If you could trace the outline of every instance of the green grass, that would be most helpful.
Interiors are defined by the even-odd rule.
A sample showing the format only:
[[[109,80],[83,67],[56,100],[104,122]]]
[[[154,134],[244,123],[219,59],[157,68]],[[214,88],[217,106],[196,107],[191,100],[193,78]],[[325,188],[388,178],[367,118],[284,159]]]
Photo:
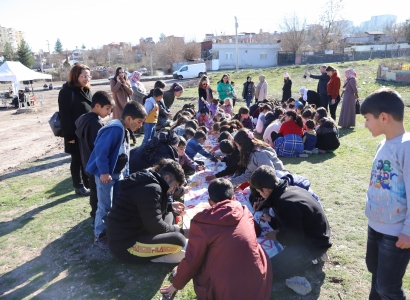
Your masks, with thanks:
[[[63,154],[42,158],[34,162],[21,165],[18,170],[0,177],[0,189],[3,193],[0,202],[0,294],[9,299],[162,299],[158,291],[162,285],[169,284],[168,277],[174,265],[157,264],[139,265],[126,265],[92,245],[93,233],[90,223],[88,199],[74,196],[69,173],[69,157]],[[314,155],[304,158],[283,159],[286,168],[292,172],[306,176],[311,181],[313,190],[320,196],[331,227],[333,247],[328,251],[331,261],[315,267],[303,274],[313,286],[312,292],[304,297],[299,296],[285,286],[283,281],[274,283],[272,299],[340,299],[339,294],[344,299],[366,299],[369,291],[370,275],[365,268],[365,256],[367,219],[364,215],[365,197],[374,150],[382,137],[373,138],[364,125],[363,116],[357,116],[357,126],[350,130],[341,130],[341,147],[333,153]],[[285,69],[270,69],[262,71],[268,78],[270,92],[281,90],[281,75]],[[310,83],[303,86],[314,89],[317,81],[308,82],[302,78],[304,67],[286,68],[293,76],[295,90],[299,83]],[[184,91],[183,101],[176,100],[173,109],[174,113],[186,101],[196,98],[196,87]],[[175,299],[196,299],[191,281],[183,291],[178,292]],[[233,78],[240,87],[241,79],[251,72],[255,79],[260,72],[248,71],[233,72]],[[369,68],[367,76],[376,70],[376,62],[357,62],[364,65],[363,70]],[[397,87],[409,104],[410,92],[404,87]],[[410,131],[410,109],[406,108],[406,129]],[[405,290],[410,293],[410,275],[404,277]],[[220,73],[211,75],[212,84],[221,78]],[[372,91],[361,88],[363,96]],[[373,90],[380,84],[372,82]],[[366,77],[358,71],[360,79]],[[280,93],[270,95],[278,98]],[[361,66],[354,66],[357,71]]]

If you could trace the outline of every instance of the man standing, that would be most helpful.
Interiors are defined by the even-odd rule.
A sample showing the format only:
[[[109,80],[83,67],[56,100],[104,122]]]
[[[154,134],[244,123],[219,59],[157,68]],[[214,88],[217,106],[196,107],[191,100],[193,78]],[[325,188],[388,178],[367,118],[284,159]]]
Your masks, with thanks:
[[[327,85],[328,81],[329,83],[330,77],[327,75],[326,70],[327,66],[323,64],[320,68],[321,75],[313,75],[309,72],[305,72],[305,77],[308,77],[319,80],[317,88],[317,92],[320,96],[320,106],[318,107],[324,107],[328,111],[329,111],[328,106]]]

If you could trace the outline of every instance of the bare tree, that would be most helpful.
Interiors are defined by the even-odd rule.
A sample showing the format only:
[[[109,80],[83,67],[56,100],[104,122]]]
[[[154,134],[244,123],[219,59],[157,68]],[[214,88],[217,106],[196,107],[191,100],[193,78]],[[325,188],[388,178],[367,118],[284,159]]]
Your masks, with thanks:
[[[298,17],[295,12],[288,17],[285,17],[283,21],[283,25],[281,25],[281,30],[283,31],[282,36],[282,46],[284,50],[291,51],[295,53],[300,50],[300,49],[305,42],[307,32],[306,29],[306,19],[302,20]]]
[[[155,45],[154,56],[153,60],[155,61],[157,67],[162,68],[167,72],[171,72],[173,63],[183,60],[184,46],[184,40],[180,38],[168,37],[164,41],[160,42]]]
[[[397,44],[399,39],[400,38],[405,36],[405,24],[401,23],[398,23],[394,21],[395,22],[390,22],[385,26],[384,30],[386,34],[387,37],[395,44]]]
[[[193,41],[186,43],[184,46],[183,58],[186,60],[193,60],[197,59],[201,57],[201,48],[200,44]]]
[[[316,27],[316,35],[318,43],[319,50],[323,51],[328,49],[331,45],[335,48],[341,39],[344,33],[350,29],[346,25],[342,18],[341,13],[344,7],[343,0],[328,0],[325,6],[323,13],[319,17],[319,26]]]
[[[407,42],[410,43],[410,19],[408,19],[404,24],[404,35]]]

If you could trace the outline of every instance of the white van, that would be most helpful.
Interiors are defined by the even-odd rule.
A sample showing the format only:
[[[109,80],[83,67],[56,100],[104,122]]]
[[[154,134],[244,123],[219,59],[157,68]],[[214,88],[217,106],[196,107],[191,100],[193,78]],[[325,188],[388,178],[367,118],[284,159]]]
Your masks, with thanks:
[[[202,76],[206,74],[206,67],[205,63],[199,63],[197,64],[184,65],[178,70],[173,73],[173,78],[177,79],[190,78],[194,78],[196,77],[201,78]]]

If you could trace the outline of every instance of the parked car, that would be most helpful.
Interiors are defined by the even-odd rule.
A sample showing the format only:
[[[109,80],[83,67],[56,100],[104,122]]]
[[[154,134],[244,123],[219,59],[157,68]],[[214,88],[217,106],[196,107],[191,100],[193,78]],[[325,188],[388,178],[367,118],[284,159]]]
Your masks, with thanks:
[[[185,65],[183,66],[178,70],[173,73],[173,78],[178,79],[189,78],[193,78],[197,77],[200,78],[204,75],[207,74],[206,71],[206,67],[205,63],[197,63],[199,64],[195,64]]]
[[[143,67],[138,70],[142,75],[146,75],[148,72],[147,68]]]
[[[131,77],[129,76],[132,74],[127,71],[125,71],[126,76],[129,77]],[[114,78],[114,75],[112,75],[108,77],[108,80],[110,80]]]

